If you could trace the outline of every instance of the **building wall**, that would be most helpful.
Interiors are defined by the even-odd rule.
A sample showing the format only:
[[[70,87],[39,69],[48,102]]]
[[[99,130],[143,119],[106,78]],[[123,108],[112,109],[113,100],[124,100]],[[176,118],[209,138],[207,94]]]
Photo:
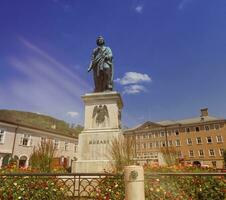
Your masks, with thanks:
[[[63,157],[68,159],[68,164],[71,165],[71,160],[75,159],[77,156],[77,144],[78,142],[76,138],[69,137],[53,133],[38,130],[29,128],[21,127],[18,128],[15,135],[16,126],[12,126],[9,124],[0,123],[0,129],[2,129],[6,130],[5,135],[4,143],[0,145],[0,157],[1,161],[6,154],[5,153],[11,154],[13,158],[15,156],[17,156],[20,160],[20,158],[25,156],[27,158],[26,165],[26,167],[29,163],[29,158],[33,151],[33,148],[41,143],[42,140],[47,139],[51,139],[54,143],[56,139],[59,143],[59,148],[57,148],[55,157],[59,157],[57,158]],[[22,139],[24,136],[24,134],[29,136],[29,140],[28,145],[23,145]],[[14,136],[15,138],[15,143],[14,148],[13,150]],[[67,143],[67,147],[65,150],[65,141]]]
[[[223,158],[220,154],[220,149],[226,149],[226,125],[225,120],[220,120],[218,121],[212,121],[181,125],[181,124],[172,125],[164,126],[148,126],[136,129],[125,131],[124,135],[132,138],[135,142],[134,150],[136,159],[145,161],[146,159],[147,162],[154,161],[160,157],[155,155],[161,152],[161,148],[168,148],[172,147],[177,150],[180,155],[179,157],[187,163],[193,163],[193,161],[199,161],[203,165],[208,165],[212,167],[223,168]],[[213,156],[209,155],[209,150],[213,150],[216,154]],[[202,142],[201,144],[197,144],[197,137],[201,138]],[[207,137],[212,137],[212,142],[210,143],[207,142]],[[199,156],[199,150],[203,150],[204,156]],[[187,139],[190,138],[193,144],[187,144]],[[221,136],[222,142],[217,141],[217,136]],[[192,150],[194,154],[193,156],[188,155],[190,150]],[[176,142],[178,140],[180,141],[180,145],[176,147]],[[196,131],[196,127],[199,127],[199,131]],[[172,141],[172,146],[170,145],[170,141]],[[156,143],[160,145],[156,147]],[[189,132],[186,130],[189,128]]]

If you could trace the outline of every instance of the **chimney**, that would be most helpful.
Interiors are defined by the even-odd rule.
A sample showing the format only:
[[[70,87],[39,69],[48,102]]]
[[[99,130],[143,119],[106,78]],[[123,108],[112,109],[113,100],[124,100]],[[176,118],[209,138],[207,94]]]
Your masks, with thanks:
[[[201,112],[201,116],[199,117],[204,117],[208,116],[208,108],[204,108],[200,110]]]

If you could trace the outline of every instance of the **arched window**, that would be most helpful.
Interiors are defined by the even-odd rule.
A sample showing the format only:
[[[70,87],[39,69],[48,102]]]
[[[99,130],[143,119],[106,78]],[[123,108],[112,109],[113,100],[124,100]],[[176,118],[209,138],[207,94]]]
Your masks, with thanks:
[[[27,157],[25,156],[21,156],[19,160],[19,167],[23,168],[26,167],[27,159]]]

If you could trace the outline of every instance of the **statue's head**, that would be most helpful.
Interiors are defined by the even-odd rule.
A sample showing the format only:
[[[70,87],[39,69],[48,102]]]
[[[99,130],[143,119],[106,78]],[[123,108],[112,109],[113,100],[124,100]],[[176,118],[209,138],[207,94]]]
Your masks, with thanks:
[[[103,46],[105,43],[104,38],[101,36],[99,36],[96,41],[96,44],[99,46]]]

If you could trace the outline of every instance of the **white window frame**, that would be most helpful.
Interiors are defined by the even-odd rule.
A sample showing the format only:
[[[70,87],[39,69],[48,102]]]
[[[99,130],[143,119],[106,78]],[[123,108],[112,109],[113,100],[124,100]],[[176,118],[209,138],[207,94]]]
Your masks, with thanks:
[[[153,143],[151,142],[149,142],[149,148],[153,148]]]
[[[189,153],[189,157],[195,157],[194,152],[194,150],[190,150],[188,151]],[[191,155],[191,151],[192,153],[194,155]]]
[[[2,136],[2,140],[0,140],[0,144],[4,144],[5,140],[6,130],[4,129],[0,129],[0,133]]]
[[[210,126],[208,125],[203,126],[205,127],[205,131],[210,131]],[[208,127],[208,128],[207,129],[207,127]]]
[[[204,151],[205,150],[202,149],[198,150],[199,156],[200,157],[204,157],[205,155]],[[200,151],[204,152],[203,153],[203,155],[200,154]]]
[[[186,133],[190,133],[191,131],[190,127],[186,127],[185,130]],[[190,131],[187,131],[188,130]]]
[[[67,151],[69,150],[69,142],[66,142],[65,140],[64,145],[64,150]]]
[[[54,148],[57,150],[61,149],[60,148],[60,141],[58,139],[54,139]]]
[[[187,145],[192,145],[193,142],[191,138],[187,138]],[[190,139],[191,140],[189,140],[189,139]],[[189,142],[190,141],[190,144]]]
[[[30,134],[26,133],[25,134],[24,133],[20,139],[20,145],[26,147],[31,147],[32,145],[32,138]],[[24,145],[24,141],[25,137],[28,141],[27,140],[27,145]],[[26,137],[27,136],[29,137]]]
[[[198,144],[202,144],[202,138],[200,137],[196,137],[196,143]],[[198,138],[200,138],[200,143],[198,142]]]
[[[220,130],[220,125],[218,124],[214,124],[214,129],[216,130]],[[219,128],[216,128],[217,127]]]
[[[215,156],[215,151],[214,149],[209,149],[209,156],[214,157]],[[213,150],[213,153],[214,155],[212,155],[210,154],[211,150]]]
[[[207,144],[212,144],[213,142],[213,140],[211,136],[208,136],[207,138],[206,136]],[[212,139],[211,140],[211,142],[208,142],[208,138]]]
[[[181,146],[181,142],[178,138],[176,141],[175,139],[175,145],[176,147]],[[178,143],[179,140],[179,145]]]
[[[165,132],[163,131],[160,132],[160,137],[165,137]]]
[[[217,135],[216,138],[217,143],[223,143],[223,136],[221,135]],[[219,142],[218,138],[219,139],[218,137],[222,138],[221,139]]]
[[[158,148],[160,147],[160,145],[159,141],[156,141],[155,143],[155,147]]]
[[[173,146],[173,141],[172,140],[168,140],[168,146]]]
[[[221,148],[219,150],[219,154],[222,158],[223,154],[224,150],[225,149]],[[220,151],[223,150],[222,152]]]

